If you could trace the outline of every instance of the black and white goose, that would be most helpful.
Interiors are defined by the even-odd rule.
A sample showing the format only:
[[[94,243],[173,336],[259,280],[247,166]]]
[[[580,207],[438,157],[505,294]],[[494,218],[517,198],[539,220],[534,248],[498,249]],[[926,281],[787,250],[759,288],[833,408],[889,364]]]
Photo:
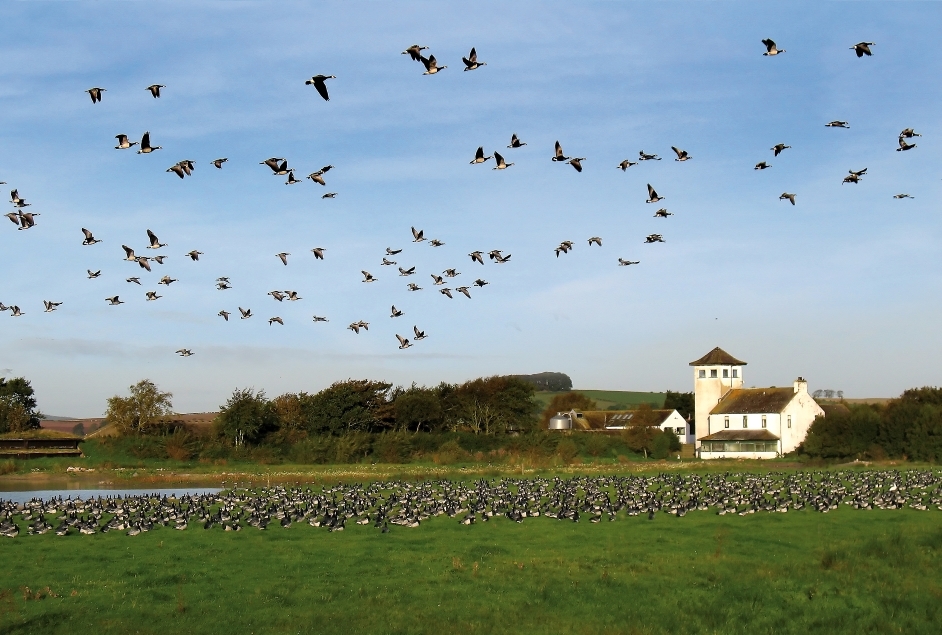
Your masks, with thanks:
[[[229,160],[226,158],[219,158],[214,160],[210,163],[213,165],[218,169],[222,169],[223,165],[223,163],[227,162]]]
[[[154,301],[164,296],[157,295],[156,291],[147,291],[145,294],[147,302],[148,301]]]
[[[327,79],[332,79],[336,78],[334,75],[328,76],[318,74],[305,81],[305,85],[313,85],[322,98],[326,101],[329,101],[329,94],[325,83]]]
[[[150,243],[147,249],[159,249],[168,245],[164,243],[160,243],[158,238],[151,229],[147,229],[146,232]]]
[[[217,315],[224,318],[224,320],[228,322],[229,318],[230,312],[223,310],[221,310]]]
[[[111,305],[114,306],[125,303],[122,300],[121,302],[118,295],[104,299]]]
[[[361,282],[367,283],[371,283],[377,281],[377,279],[373,275],[368,272],[364,270],[361,270],[362,275],[363,274],[364,278]]]
[[[651,154],[645,153],[642,149],[639,153],[639,161],[656,160],[662,160],[659,156],[655,154]]]
[[[81,229],[85,237],[81,245],[93,245],[98,243],[102,241],[96,239],[91,231],[85,228]]]
[[[184,255],[190,257],[192,261],[198,261],[200,255],[204,255],[203,252],[200,252],[196,250],[193,250]]]
[[[772,147],[771,149],[776,157],[785,149],[791,148],[792,147],[783,143],[779,143]]]
[[[420,331],[415,324],[413,328],[415,334],[414,339],[415,341],[419,341],[425,339],[426,335],[424,331]]]
[[[565,162],[569,164],[578,172],[582,172],[582,168],[581,161],[583,161],[587,158],[583,157],[574,157]]]
[[[311,248],[311,252],[313,253],[316,260],[324,260],[324,253],[326,250],[326,248],[319,247]]]
[[[101,274],[101,270],[98,270],[94,272],[90,270],[87,270],[87,277],[90,279],[98,278]]]
[[[399,273],[400,271],[400,276],[409,276],[414,274],[416,268],[417,267],[413,266],[408,269],[403,269],[402,267],[398,267]]]
[[[417,230],[414,226],[411,229],[414,238],[413,241],[417,243],[426,240],[424,236],[424,230]]]
[[[403,315],[403,311],[400,310],[395,307],[396,306],[392,304],[390,317],[393,318],[400,317]]]
[[[139,154],[144,154],[151,153],[154,151],[162,149],[161,146],[151,146],[149,131],[144,133],[141,140],[139,144],[140,148],[137,152]]]
[[[619,266],[626,266],[635,265],[640,263],[640,261],[634,261],[626,260],[622,258],[618,258]]]
[[[636,162],[631,162],[630,160],[626,159],[619,163],[616,167],[621,169],[622,171],[626,171],[629,167],[639,164]]]
[[[127,134],[119,134],[114,137],[118,140],[118,144],[114,149],[128,149],[138,144],[138,142],[129,141]]]
[[[872,42],[867,42],[863,41],[865,42],[860,42],[850,47],[850,49],[855,51],[856,56],[859,58],[863,57],[864,55],[869,56],[873,55],[870,49],[871,46],[876,45]]]
[[[510,144],[506,147],[513,149],[514,148],[519,148],[523,146],[528,145],[524,142],[520,141],[516,133],[513,133]]]
[[[437,61],[434,55],[431,55],[427,58],[420,55],[420,60],[426,68],[426,72],[422,75],[433,75],[447,68],[447,65],[438,66]]]
[[[274,254],[282,261],[285,266],[287,265],[287,257],[290,256],[290,253],[285,252],[281,252],[277,254]]]
[[[276,323],[281,324],[279,325],[284,326],[284,323],[281,317],[277,316],[276,316],[269,318],[268,322],[270,326]]]
[[[483,66],[487,65],[486,62],[479,62],[477,59],[477,55],[476,50],[473,46],[468,56],[461,59],[465,65],[464,71],[470,71],[475,70]]]
[[[661,208],[656,211],[654,215],[655,218],[666,218],[674,214],[670,212],[665,208]]]
[[[916,144],[912,144],[907,142],[904,137],[900,136],[898,140],[900,147],[895,150],[898,151],[907,151],[918,146]]]
[[[689,160],[692,158],[686,150],[682,150],[676,147],[672,146],[672,149],[678,157],[674,160],[681,162]]]
[[[570,158],[565,155],[561,146],[558,140],[555,143],[555,153],[551,160],[555,162],[564,162]]]
[[[793,193],[784,192],[780,195],[779,200],[789,200],[792,205],[795,206],[795,199],[797,195]]]
[[[44,312],[52,312],[56,310],[58,306],[60,306],[63,302],[55,302],[53,301],[43,300],[45,308]]]
[[[411,59],[418,62],[422,61],[421,57],[421,51],[428,49],[428,47],[415,44],[413,44],[401,53],[410,55]]]
[[[495,151],[494,156],[496,162],[496,166],[491,169],[496,170],[502,170],[514,165],[514,162],[506,163],[505,159],[499,153]]]
[[[849,123],[845,121],[835,120],[824,125],[827,127],[846,128],[850,129]]]
[[[153,98],[160,98],[160,89],[167,86],[156,84],[154,84],[149,86],[145,89],[151,92]]]
[[[473,262],[477,262],[482,265],[484,265],[483,256],[483,252],[479,251],[475,251],[468,254]]]
[[[106,92],[107,89],[99,87],[94,87],[84,91],[89,94],[93,104],[101,101],[103,92]]]
[[[767,56],[775,56],[782,53],[787,52],[783,49],[777,49],[776,44],[773,40],[769,39],[763,39],[762,42],[766,47],[767,51],[762,55]]]
[[[911,128],[905,128],[899,135],[899,137],[911,138],[914,137],[921,137],[922,135],[916,132]]]
[[[242,307],[238,307],[239,310],[241,314],[241,318],[239,319],[247,319],[252,317],[252,314],[251,309],[243,309]]]
[[[400,344],[398,349],[405,349],[411,347],[412,345],[409,340],[410,339],[405,338],[398,334],[395,334]]]
[[[474,158],[468,163],[473,164],[481,164],[494,157],[490,156],[485,156],[485,154],[482,146],[476,150]]]
[[[655,203],[659,201],[664,199],[664,197],[659,196],[652,186],[649,184],[647,184],[647,188],[649,196],[645,203]]]

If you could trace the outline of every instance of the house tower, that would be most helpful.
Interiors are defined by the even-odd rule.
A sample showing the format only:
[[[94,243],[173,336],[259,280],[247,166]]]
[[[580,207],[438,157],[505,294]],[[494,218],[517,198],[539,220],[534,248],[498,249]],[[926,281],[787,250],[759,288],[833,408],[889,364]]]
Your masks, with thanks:
[[[688,364],[694,368],[695,403],[695,437],[699,448],[701,438],[710,434],[708,422],[709,413],[730,389],[743,388],[743,368],[747,363],[737,359],[718,347],[716,347],[704,356]]]

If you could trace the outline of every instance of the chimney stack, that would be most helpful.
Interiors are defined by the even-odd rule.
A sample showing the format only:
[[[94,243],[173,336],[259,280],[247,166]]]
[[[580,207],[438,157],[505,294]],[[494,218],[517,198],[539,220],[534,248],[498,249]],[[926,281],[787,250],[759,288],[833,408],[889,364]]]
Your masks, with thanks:
[[[798,377],[793,384],[795,393],[803,392],[807,392],[807,381],[802,377]]]

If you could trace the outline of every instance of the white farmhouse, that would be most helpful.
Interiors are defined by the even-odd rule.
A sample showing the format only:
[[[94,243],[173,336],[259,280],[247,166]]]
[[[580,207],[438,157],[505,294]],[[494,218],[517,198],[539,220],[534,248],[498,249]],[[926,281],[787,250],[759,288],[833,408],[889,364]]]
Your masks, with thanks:
[[[676,409],[653,409],[653,413],[659,422],[658,427],[663,431],[669,431],[675,434],[682,443],[689,444],[695,441],[689,424]],[[598,413],[602,416],[605,429],[610,430],[623,430],[629,427],[636,411],[605,411]]]
[[[743,368],[746,364],[717,347],[701,358],[691,363],[694,368],[695,394],[695,434],[699,456],[703,458],[772,458],[795,450],[803,441],[810,426],[816,417],[824,415],[824,411],[807,392],[807,381],[800,377],[788,388],[743,388]]]

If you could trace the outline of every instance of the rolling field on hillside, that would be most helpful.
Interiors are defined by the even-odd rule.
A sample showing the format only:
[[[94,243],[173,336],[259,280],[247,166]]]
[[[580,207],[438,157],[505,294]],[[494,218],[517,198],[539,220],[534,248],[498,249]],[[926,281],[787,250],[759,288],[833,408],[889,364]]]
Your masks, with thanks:
[[[575,389],[570,392],[577,392],[583,394],[596,401],[598,408],[602,410],[608,409],[613,406],[617,406],[617,409],[630,409],[645,403],[651,404],[656,408],[662,408],[666,393],[654,392],[615,391],[593,390],[583,390]],[[548,405],[554,396],[566,393],[562,392],[540,391],[535,393],[535,399],[543,409]]]
[[[386,535],[371,527],[351,525],[343,532],[331,533],[302,524],[236,533],[202,529],[195,523],[185,532],[161,527],[133,538],[118,532],[88,536],[24,536],[0,540],[0,631],[9,635],[43,633],[107,634],[154,633],[583,633],[936,633],[942,614],[942,514],[937,511],[859,511],[844,507],[827,515],[810,511],[720,517],[711,512],[692,512],[682,519],[659,513],[653,522],[642,516],[595,524],[532,517],[519,524],[501,518],[468,527],[442,515],[412,530],[396,526]]]

